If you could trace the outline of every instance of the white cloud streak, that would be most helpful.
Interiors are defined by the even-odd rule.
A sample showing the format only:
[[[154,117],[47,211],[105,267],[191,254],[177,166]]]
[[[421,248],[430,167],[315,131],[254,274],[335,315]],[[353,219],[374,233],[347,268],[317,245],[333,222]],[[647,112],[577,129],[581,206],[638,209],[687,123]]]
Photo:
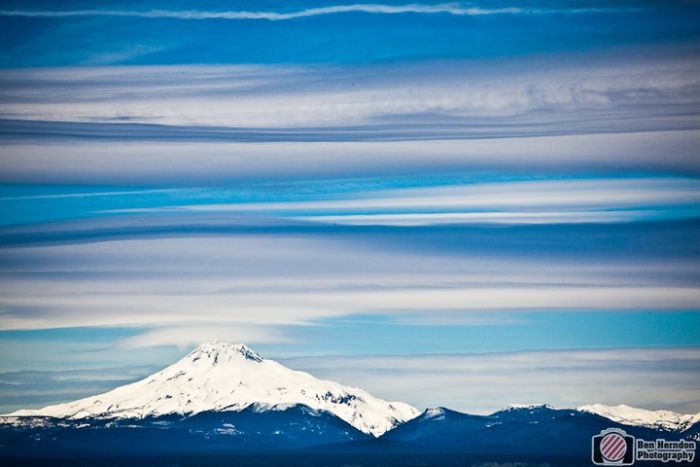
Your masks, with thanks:
[[[103,197],[116,196],[125,196],[149,194],[157,194],[178,192],[178,189],[151,189],[147,190],[134,190],[114,191],[71,193],[57,193],[46,195],[4,196],[0,197],[0,201],[17,201],[40,200],[70,199],[79,198]]]
[[[689,205],[700,204],[700,182],[694,179],[672,178],[629,178],[625,179],[560,180],[495,183],[483,183],[446,187],[419,188],[355,193],[343,199],[294,202],[221,204],[181,206],[165,210],[188,210],[193,211],[271,214],[309,221],[355,225],[423,225],[461,223],[538,223],[620,222],[651,218],[662,215],[664,205]]]
[[[412,188],[395,190],[371,191],[353,194],[351,199],[298,202],[255,203],[213,205],[192,205],[185,208],[198,211],[274,211],[293,210],[312,211],[333,210],[350,211],[354,210],[463,208],[467,209],[548,208],[620,208],[632,206],[696,203],[700,201],[700,181],[695,179],[652,177],[646,178],[547,180],[479,183],[444,187]]]
[[[627,211],[573,211],[569,212],[565,211],[534,212],[526,213],[521,212],[441,213],[383,214],[337,215],[300,216],[295,219],[332,224],[363,226],[377,225],[390,226],[417,226],[463,224],[523,224],[596,223],[627,222],[651,217],[655,212],[625,210]]]
[[[98,9],[74,10],[0,10],[0,16],[31,17],[65,18],[87,16],[105,16],[151,18],[164,18],[186,20],[254,20],[283,21],[309,17],[337,14],[359,13],[393,15],[400,14],[445,14],[457,16],[507,15],[524,14],[536,15],[543,14],[574,14],[604,12],[634,11],[634,9],[578,8],[567,8],[555,9],[511,7],[491,8],[464,6],[459,3],[451,3],[430,5],[413,3],[402,5],[370,4],[358,4],[336,5],[286,12],[264,11],[166,10],[161,9],[145,10],[120,10]]]
[[[176,346],[183,349],[214,340],[225,342],[244,342],[252,344],[267,343],[273,343],[277,344],[291,342],[292,338],[273,327],[242,325],[233,326],[220,323],[205,325],[198,323],[193,323],[188,325],[176,326],[162,326],[131,337],[120,339],[115,346],[121,349],[133,349],[163,346]]]

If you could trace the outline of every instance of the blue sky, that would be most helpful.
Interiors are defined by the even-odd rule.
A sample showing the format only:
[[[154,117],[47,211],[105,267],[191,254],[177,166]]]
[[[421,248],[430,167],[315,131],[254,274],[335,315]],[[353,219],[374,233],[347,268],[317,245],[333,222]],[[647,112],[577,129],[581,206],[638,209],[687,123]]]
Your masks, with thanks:
[[[628,46],[679,46],[698,38],[698,12],[689,2],[577,1],[551,2],[543,1],[422,2],[410,9],[411,2],[393,1],[381,2],[367,13],[355,7],[344,13],[332,13],[333,8],[350,5],[329,0],[314,2],[303,1],[283,2],[256,1],[244,2],[82,2],[62,2],[59,9],[54,2],[4,2],[2,24],[4,51],[1,63],[6,67],[109,64],[272,63],[307,64],[330,63],[366,63],[409,60],[502,57],[590,50],[598,48]],[[262,19],[237,19],[240,14],[251,16],[262,13]]]
[[[130,381],[178,358],[186,349],[210,339],[246,342],[266,355],[315,373],[424,407],[436,404],[486,413],[510,402],[546,402],[564,406],[597,402],[700,412],[700,293],[699,285],[700,117],[700,9],[691,2],[598,1],[542,2],[343,2],[284,2],[3,2],[0,19],[0,411],[81,397]],[[428,366],[436,387],[410,384],[425,377]]]

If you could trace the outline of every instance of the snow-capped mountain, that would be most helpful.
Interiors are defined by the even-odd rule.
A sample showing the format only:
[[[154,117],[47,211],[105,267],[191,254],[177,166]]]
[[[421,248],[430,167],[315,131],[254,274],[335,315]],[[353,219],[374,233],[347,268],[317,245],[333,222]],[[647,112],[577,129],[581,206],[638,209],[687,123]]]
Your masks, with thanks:
[[[377,437],[405,422],[416,418],[420,414],[417,409],[401,402],[388,402],[374,397],[364,390],[318,379],[307,373],[290,369],[273,360],[265,359],[243,344],[205,343],[174,364],[144,379],[95,396],[34,410],[19,410],[3,418],[2,423],[9,425],[40,423],[35,417],[49,417],[72,420],[91,419],[141,419],[171,415],[191,416],[207,412],[231,413],[235,412],[258,413],[279,412],[298,406],[311,408],[310,415],[326,412],[340,419],[360,431]],[[579,407],[568,412],[591,413],[624,425],[669,431],[683,432],[700,422],[700,414],[685,415],[665,410],[650,411],[625,405],[611,406],[594,404]],[[550,406],[513,404],[490,416],[495,419],[511,412],[528,412],[531,416],[543,411],[557,411]],[[456,414],[446,409],[429,409],[420,419],[436,421],[445,418],[447,413]]]
[[[527,404],[511,403],[501,409],[501,411],[518,410],[533,410],[545,408],[546,409],[553,409],[555,408],[548,404]]]
[[[676,431],[684,431],[700,421],[700,413],[696,414],[680,414],[672,411],[664,410],[658,410],[654,411],[631,407],[627,405],[622,404],[615,406],[608,406],[601,404],[592,404],[578,407],[577,410],[596,414],[625,425],[640,426],[649,428]]]
[[[312,409],[330,412],[362,432],[377,436],[420,414],[416,408],[402,402],[388,402],[374,397],[362,389],[344,386],[337,383],[318,379],[307,373],[290,369],[275,361],[263,358],[246,346],[223,343],[207,343],[200,346],[178,362],[142,380],[119,387],[109,392],[67,403],[49,406],[38,410],[20,410],[8,415],[18,417],[52,417],[76,420],[86,418],[116,419],[154,417],[171,414],[192,415],[209,411],[224,412],[254,409],[261,412],[287,409],[297,405],[305,405]]]

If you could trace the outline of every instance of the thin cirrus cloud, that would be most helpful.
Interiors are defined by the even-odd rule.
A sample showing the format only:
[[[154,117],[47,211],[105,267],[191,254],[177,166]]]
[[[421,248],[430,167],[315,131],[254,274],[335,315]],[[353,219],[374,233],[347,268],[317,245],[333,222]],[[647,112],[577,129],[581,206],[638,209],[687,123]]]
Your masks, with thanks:
[[[335,5],[284,12],[270,11],[248,11],[244,10],[228,11],[204,10],[167,10],[163,9],[141,10],[92,9],[76,10],[0,10],[0,16],[61,18],[68,17],[93,16],[131,17],[144,18],[164,18],[186,20],[255,20],[282,21],[309,17],[337,14],[360,13],[389,15],[402,14],[444,14],[460,16],[504,15],[527,14],[531,15],[548,14],[574,14],[604,12],[634,11],[634,8],[554,8],[505,6],[501,7],[477,6],[468,6],[460,3],[426,4],[415,3],[407,4],[366,4],[358,3]]]

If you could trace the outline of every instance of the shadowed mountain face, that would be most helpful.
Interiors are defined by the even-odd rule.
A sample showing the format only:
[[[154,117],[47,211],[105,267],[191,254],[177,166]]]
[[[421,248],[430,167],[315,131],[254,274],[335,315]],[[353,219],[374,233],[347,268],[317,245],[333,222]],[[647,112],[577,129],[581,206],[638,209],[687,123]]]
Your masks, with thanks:
[[[607,428],[621,428],[631,435],[647,439],[662,437],[669,439],[697,439],[699,423],[684,431],[656,430],[644,427],[624,425],[595,414],[574,410],[558,410],[544,405],[508,408],[487,416],[478,416],[461,413],[442,408],[427,410],[420,416],[398,427],[385,435],[382,440],[411,444],[415,450],[430,451],[463,452],[477,454],[515,453],[525,456],[557,457],[568,456],[591,456],[591,438]]]
[[[0,428],[0,451],[5,459],[50,459],[75,456],[104,459],[140,456],[166,456],[268,455],[268,460],[246,458],[238,461],[246,465],[275,465],[290,456],[289,465],[318,465],[319,457],[328,465],[342,465],[344,460],[359,465],[466,465],[479,465],[482,460],[503,462],[516,461],[534,465],[586,465],[590,460],[592,436],[607,428],[621,428],[634,437],[697,440],[700,423],[683,432],[657,430],[620,424],[595,414],[571,410],[559,410],[544,406],[511,408],[486,416],[464,414],[446,409],[431,409],[377,438],[356,429],[331,413],[298,405],[281,410],[263,410],[253,406],[238,412],[203,412],[192,416],[170,415],[140,419],[105,420],[101,419],[63,420],[54,418],[34,417],[13,424],[7,418]],[[211,460],[216,466],[221,461]]]
[[[345,442],[364,439],[370,437],[328,412],[316,411],[305,406],[296,406],[281,410],[262,411],[253,406],[238,412],[204,412],[188,417],[171,415],[141,419],[106,420],[100,419],[63,420],[54,418],[32,418],[32,422],[14,426],[6,424],[0,428],[0,451],[3,457],[30,457],[51,458],[57,456],[83,455],[88,456],[126,456],[164,454],[203,454],[284,451],[304,448],[318,444]]]

